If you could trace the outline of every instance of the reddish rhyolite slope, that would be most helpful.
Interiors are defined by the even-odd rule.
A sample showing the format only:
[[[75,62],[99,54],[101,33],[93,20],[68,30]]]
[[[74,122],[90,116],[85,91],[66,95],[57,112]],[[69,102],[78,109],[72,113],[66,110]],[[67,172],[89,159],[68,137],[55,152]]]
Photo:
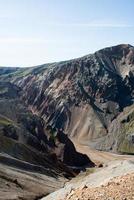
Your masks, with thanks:
[[[16,73],[8,75],[9,79],[11,80],[23,90],[22,94],[22,98],[33,112],[41,116],[45,120],[46,124],[58,129],[62,128],[69,137],[78,140],[79,143],[89,145],[99,149],[119,151],[129,153],[134,153],[133,134],[133,127],[129,134],[126,128],[124,134],[116,130],[118,128],[116,120],[117,116],[122,112],[124,108],[133,104],[134,74],[134,46],[124,44],[100,50],[95,53],[76,59],[68,61],[43,65],[31,68],[19,70],[17,68]],[[123,148],[119,148],[122,144],[126,139],[126,143]],[[115,128],[111,128],[112,123]],[[122,129],[125,126],[121,124]],[[125,135],[130,134],[128,137]],[[118,121],[120,123],[119,118]]]

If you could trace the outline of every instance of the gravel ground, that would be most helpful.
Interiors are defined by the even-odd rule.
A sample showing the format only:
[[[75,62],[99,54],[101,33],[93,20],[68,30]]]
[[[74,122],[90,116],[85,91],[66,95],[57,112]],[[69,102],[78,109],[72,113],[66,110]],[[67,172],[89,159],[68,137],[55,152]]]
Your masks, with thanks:
[[[70,194],[64,199],[67,200],[134,200],[134,173],[133,173],[122,176],[114,178],[104,185],[102,185],[99,187],[93,188],[89,188],[86,186],[82,189],[72,190]]]
[[[134,194],[134,159],[130,159],[132,160],[119,160],[111,161],[105,166],[99,169],[99,168],[94,171],[95,172],[88,174],[90,175],[82,176],[78,176],[67,183],[65,185],[63,188],[41,199],[44,200],[133,200],[132,193]]]

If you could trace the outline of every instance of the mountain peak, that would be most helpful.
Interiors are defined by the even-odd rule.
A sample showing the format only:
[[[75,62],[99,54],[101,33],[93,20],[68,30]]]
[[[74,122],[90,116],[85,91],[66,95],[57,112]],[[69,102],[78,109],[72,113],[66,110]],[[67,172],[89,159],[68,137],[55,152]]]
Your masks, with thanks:
[[[123,51],[125,49],[129,49],[127,50],[132,49],[134,49],[134,47],[132,45],[128,44],[119,44],[114,46],[108,47],[106,47],[95,52],[106,52],[110,51],[116,53],[118,51]]]

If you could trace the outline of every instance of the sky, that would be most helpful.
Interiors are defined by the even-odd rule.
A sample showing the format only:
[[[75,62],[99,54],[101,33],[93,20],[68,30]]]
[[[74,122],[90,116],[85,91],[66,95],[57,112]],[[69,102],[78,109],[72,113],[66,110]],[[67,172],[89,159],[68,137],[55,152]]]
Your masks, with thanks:
[[[0,0],[0,66],[16,66],[23,67],[39,65],[46,63],[70,59],[82,56],[96,51],[105,47],[124,43],[128,43],[134,46],[134,0]]]

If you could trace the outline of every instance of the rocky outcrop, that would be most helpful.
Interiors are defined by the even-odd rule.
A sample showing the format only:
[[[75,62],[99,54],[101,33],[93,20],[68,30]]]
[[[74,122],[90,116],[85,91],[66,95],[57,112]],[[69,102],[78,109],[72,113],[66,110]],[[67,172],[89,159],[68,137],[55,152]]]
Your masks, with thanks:
[[[51,147],[50,151],[56,154],[57,158],[63,162],[64,163],[71,167],[77,167],[81,168],[85,166],[94,167],[95,165],[89,158],[86,154],[84,154],[77,152],[75,147],[73,143],[63,131],[63,130],[54,129],[50,126],[48,126],[47,129],[47,135],[49,143],[49,144]]]

